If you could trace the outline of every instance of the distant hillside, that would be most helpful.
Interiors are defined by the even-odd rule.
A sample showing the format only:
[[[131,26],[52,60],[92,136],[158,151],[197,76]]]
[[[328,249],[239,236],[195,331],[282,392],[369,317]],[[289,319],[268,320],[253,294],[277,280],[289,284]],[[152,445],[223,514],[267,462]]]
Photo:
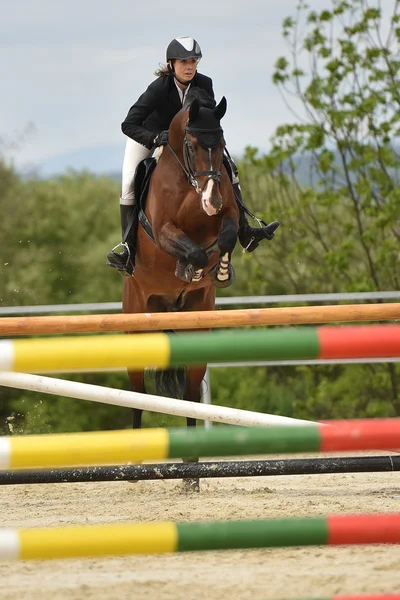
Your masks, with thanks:
[[[120,181],[122,165],[125,147],[125,140],[120,143],[80,149],[73,152],[51,157],[36,165],[39,176],[46,178],[65,172],[72,169],[78,171],[86,170],[96,174],[106,174],[116,181]],[[300,185],[316,185],[320,177],[312,167],[312,160],[310,154],[304,154],[295,156],[296,168],[296,176]],[[343,180],[344,175],[341,166],[341,161],[338,153],[335,161],[338,168],[338,173],[342,175],[339,179]],[[289,173],[288,165],[284,170]],[[399,169],[397,175],[400,180],[400,171]],[[391,174],[395,175],[394,169]]]
[[[36,165],[38,173],[41,177],[50,177],[64,172],[71,169],[78,171],[87,170],[97,174],[118,173],[119,179],[121,170],[125,147],[124,140],[122,143],[99,146],[79,149],[70,153],[62,154],[50,157],[42,161]]]

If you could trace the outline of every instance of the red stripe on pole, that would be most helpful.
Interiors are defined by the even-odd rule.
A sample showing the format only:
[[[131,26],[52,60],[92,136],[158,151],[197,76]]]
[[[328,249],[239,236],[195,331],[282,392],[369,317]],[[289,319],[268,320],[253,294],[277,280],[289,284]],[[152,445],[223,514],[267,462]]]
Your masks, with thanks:
[[[320,447],[320,452],[359,450],[388,450],[396,448],[400,448],[400,418],[390,418],[385,419],[365,419],[346,421],[347,420],[329,421],[324,422],[329,426],[319,428],[321,442]]]
[[[328,545],[374,544],[400,544],[400,513],[392,514],[356,515],[353,516],[343,515],[327,516],[328,532]]]
[[[346,596],[335,596],[330,600],[400,600],[400,594],[385,594],[383,595],[368,595]]]
[[[370,325],[366,326],[356,326],[322,327],[318,327],[319,349],[319,358],[324,359],[347,358],[369,358],[392,357],[400,357],[400,325]]]

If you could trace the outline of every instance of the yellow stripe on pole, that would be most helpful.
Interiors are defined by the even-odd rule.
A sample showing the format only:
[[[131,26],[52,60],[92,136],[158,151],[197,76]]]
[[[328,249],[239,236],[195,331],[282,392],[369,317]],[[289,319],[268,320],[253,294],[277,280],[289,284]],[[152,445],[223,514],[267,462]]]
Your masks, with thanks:
[[[151,333],[153,334],[95,336],[58,338],[54,339],[17,340],[13,342],[14,350],[14,363],[13,370],[23,372],[54,372],[68,370],[99,368],[133,367],[140,369],[148,366],[164,368],[168,367],[170,359],[170,343],[167,335],[162,333]]]
[[[146,524],[122,524],[88,527],[73,527],[23,530],[19,530],[20,546],[20,559],[49,559],[114,555],[167,553],[176,552],[178,548],[178,535],[176,526],[172,521]]]
[[[116,464],[168,458],[169,450],[169,435],[167,429],[163,428],[134,431],[130,430],[82,433],[76,434],[36,435],[10,437],[11,445],[10,468],[30,468],[76,466]]]

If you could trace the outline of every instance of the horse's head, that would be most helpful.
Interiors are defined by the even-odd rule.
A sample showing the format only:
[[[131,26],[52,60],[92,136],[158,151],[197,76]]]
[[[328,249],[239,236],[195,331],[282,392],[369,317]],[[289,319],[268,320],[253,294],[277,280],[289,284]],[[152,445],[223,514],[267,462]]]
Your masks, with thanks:
[[[181,136],[180,143],[183,135],[183,158],[185,171],[190,182],[200,195],[203,210],[210,216],[217,214],[222,209],[222,198],[220,190],[220,179],[223,160],[223,152],[225,143],[220,122],[226,111],[227,105],[225,97],[222,98],[219,104],[215,106],[215,101],[207,94],[197,88],[189,91],[188,96],[183,108],[184,115],[179,119]]]

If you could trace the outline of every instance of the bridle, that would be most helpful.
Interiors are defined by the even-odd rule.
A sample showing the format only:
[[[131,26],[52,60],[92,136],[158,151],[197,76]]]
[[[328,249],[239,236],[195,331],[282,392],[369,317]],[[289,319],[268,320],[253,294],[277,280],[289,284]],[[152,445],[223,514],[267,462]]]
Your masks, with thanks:
[[[188,127],[188,121],[186,124],[183,149],[183,156],[184,160],[183,164],[168,142],[168,147],[180,165],[186,176],[189,182],[195,189],[198,194],[202,194],[206,186],[210,180],[214,180],[219,186],[220,182],[221,170],[212,169],[212,163],[211,156],[212,150],[218,146],[223,136],[223,132],[220,127],[211,129],[196,129]],[[193,153],[192,147],[188,138],[188,134],[192,135],[199,140],[200,145],[208,150],[209,163],[210,169],[197,171],[193,165],[192,157]],[[202,186],[200,186],[197,177],[207,176],[207,178]],[[207,143],[202,144],[200,138],[207,135]],[[213,140],[210,143],[208,136]]]

